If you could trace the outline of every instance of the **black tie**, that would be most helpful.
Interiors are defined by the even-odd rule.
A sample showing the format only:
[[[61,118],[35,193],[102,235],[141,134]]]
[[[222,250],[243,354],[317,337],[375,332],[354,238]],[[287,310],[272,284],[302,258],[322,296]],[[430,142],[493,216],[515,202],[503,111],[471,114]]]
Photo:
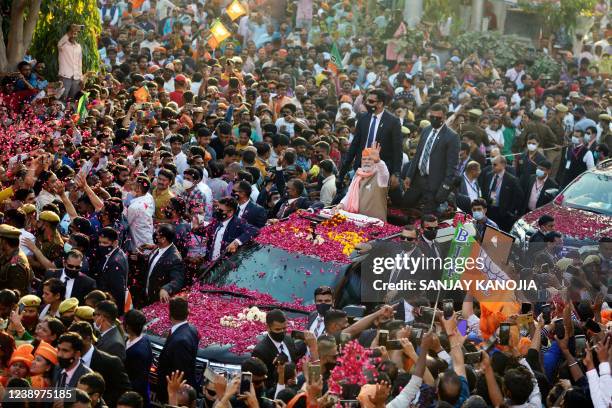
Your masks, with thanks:
[[[63,372],[60,377],[59,386],[60,387],[64,387],[66,386],[67,374],[66,372]]]

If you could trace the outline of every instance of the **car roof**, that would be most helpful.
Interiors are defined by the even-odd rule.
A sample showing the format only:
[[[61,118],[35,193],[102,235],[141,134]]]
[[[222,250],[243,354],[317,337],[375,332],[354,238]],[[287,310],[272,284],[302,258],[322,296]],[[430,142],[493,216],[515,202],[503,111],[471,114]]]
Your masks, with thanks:
[[[590,171],[597,174],[599,174],[612,175],[612,158],[609,158],[597,164],[595,168]]]

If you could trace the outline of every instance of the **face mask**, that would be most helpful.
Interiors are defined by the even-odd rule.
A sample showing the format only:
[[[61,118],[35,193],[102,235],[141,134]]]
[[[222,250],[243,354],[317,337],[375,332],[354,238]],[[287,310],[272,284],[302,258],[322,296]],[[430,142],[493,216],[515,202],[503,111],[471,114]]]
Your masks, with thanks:
[[[65,275],[71,279],[75,279],[79,274],[80,270],[80,268],[76,269],[66,268],[65,266],[64,271]]]
[[[545,176],[545,174],[544,170],[538,168],[535,173],[537,177],[541,178]]]
[[[580,143],[580,139],[578,137],[574,136],[572,136],[571,141],[572,139],[572,143],[576,145]]]
[[[37,316],[22,316],[21,320],[23,325],[27,328],[30,327],[35,327],[39,320]]]
[[[538,145],[536,144],[530,143],[532,144],[528,144],[527,147],[530,152],[532,152],[536,150]]]
[[[429,118],[429,120],[433,128],[437,129],[441,127],[443,123],[443,119],[439,117],[433,117],[433,116]]]
[[[71,317],[60,317],[61,322],[63,323],[65,327],[70,327],[70,326],[73,322],[73,318]]]
[[[484,217],[484,213],[481,211],[474,211],[473,214],[472,213],[474,219],[478,221],[482,220]]]
[[[193,186],[193,182],[188,180],[184,180],[182,184],[184,189],[188,190],[192,188]]]
[[[435,239],[437,235],[437,229],[433,230],[427,230],[427,229],[423,231],[423,236],[427,239],[431,241]]]
[[[284,340],[285,336],[285,332],[269,332],[270,337],[275,341],[277,342],[281,342]]]
[[[61,368],[66,369],[70,367],[74,361],[74,358],[66,358],[58,356],[57,358],[58,362],[58,364]]]
[[[98,249],[98,254],[100,254],[100,256],[105,257],[109,255],[113,248],[111,247],[113,246],[99,246]]]
[[[73,248],[71,244],[67,242],[65,242],[64,245],[64,252],[66,253],[70,252]]]
[[[227,216],[222,210],[218,209],[215,209],[213,213],[213,217],[219,221],[223,221],[226,220]]]
[[[584,138],[585,143],[589,143],[591,139],[591,135],[590,134],[586,134],[585,133]]]
[[[331,308],[331,306],[330,304],[322,303],[318,303],[320,304],[316,304],[316,308],[317,312],[320,316],[324,316],[327,311]]]

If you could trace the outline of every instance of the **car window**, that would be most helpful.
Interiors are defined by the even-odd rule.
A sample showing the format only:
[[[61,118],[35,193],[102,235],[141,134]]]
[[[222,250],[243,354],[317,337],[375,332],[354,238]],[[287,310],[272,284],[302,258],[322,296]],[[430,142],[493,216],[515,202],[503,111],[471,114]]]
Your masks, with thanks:
[[[612,215],[612,176],[587,172],[574,181],[562,194],[562,205],[570,207],[588,210],[603,214]]]
[[[236,286],[269,294],[280,302],[291,302],[296,298],[302,298],[304,305],[313,304],[314,291],[318,286],[325,285],[334,287],[343,275],[348,265],[330,262],[324,262],[317,258],[289,252],[276,247],[256,244],[251,247],[242,249],[215,268],[205,278],[203,282],[219,286],[235,284]]]

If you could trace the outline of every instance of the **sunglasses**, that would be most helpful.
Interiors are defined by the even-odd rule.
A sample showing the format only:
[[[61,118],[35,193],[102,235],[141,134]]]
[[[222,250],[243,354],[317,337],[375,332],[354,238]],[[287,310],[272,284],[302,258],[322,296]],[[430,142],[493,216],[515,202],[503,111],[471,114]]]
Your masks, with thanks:
[[[414,237],[407,237],[404,236],[400,237],[401,240],[407,242],[413,242],[417,239]]]

